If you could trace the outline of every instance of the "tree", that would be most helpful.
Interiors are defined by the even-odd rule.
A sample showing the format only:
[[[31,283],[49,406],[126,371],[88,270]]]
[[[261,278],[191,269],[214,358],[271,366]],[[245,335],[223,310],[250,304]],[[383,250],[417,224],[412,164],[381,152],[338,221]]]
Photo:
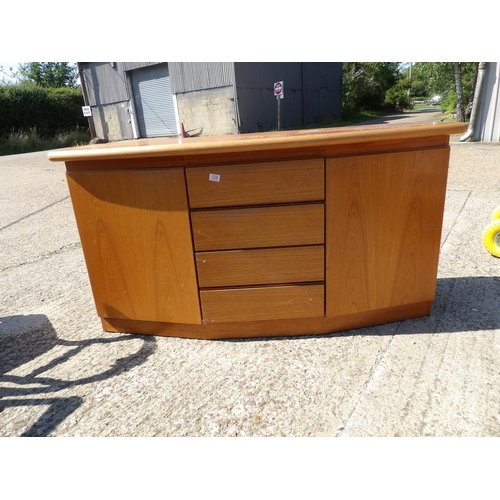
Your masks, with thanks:
[[[76,87],[76,83],[78,76],[77,67],[67,62],[29,62],[24,64],[19,65],[19,70],[22,80],[30,81],[39,86],[49,88]]]
[[[404,78],[399,81],[394,85],[386,91],[385,100],[386,104],[390,104],[398,111],[402,111],[411,107],[409,96],[409,92],[411,87],[409,78]]]
[[[362,109],[371,100],[371,96],[375,95],[377,91],[377,83],[371,74],[369,74],[363,64],[358,62],[350,62],[348,63],[343,63],[342,92],[342,114],[344,118],[348,118],[354,115]]]
[[[462,78],[461,65],[458,61],[454,63],[455,77],[455,82],[457,103],[456,105],[457,121],[461,122],[465,122],[465,112],[463,92],[463,85]]]
[[[473,62],[416,62],[413,67],[413,74],[422,81],[425,82],[425,86],[428,91],[428,96],[437,94],[443,96],[441,109],[445,112],[457,112],[457,121],[465,121],[467,112],[465,103],[471,105],[477,76],[477,63]]]
[[[412,74],[412,78],[418,79],[424,82],[429,97],[432,95],[444,95],[452,89],[454,85],[454,64],[447,62],[418,62],[413,65]]]
[[[389,89],[398,83],[401,77],[401,66],[399,62],[367,62],[369,63],[364,63],[366,68],[370,71],[374,78],[378,83],[379,89],[378,98],[381,103],[384,103],[385,94]]]
[[[348,118],[363,110],[368,109],[374,110],[383,108],[385,104],[385,100],[386,92],[398,82],[401,76],[400,71],[400,63],[394,62],[343,62],[343,69],[342,94],[342,113],[344,118]]]

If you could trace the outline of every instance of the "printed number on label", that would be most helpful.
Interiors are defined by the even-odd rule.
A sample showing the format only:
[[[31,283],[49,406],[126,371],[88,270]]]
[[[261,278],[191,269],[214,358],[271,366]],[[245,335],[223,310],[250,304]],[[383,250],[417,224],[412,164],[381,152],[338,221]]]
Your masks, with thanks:
[[[209,181],[216,182],[220,182],[220,175],[218,174],[211,174],[213,173],[209,174]]]

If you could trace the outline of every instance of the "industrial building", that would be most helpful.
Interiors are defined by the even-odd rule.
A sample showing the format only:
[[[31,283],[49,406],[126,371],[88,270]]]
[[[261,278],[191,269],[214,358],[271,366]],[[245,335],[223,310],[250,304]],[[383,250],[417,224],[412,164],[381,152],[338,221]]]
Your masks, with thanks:
[[[342,82],[342,63],[306,62],[253,62],[249,63],[215,62],[82,62],[78,64],[85,103],[92,111],[89,118],[92,135],[100,141],[115,141],[147,137],[180,136],[183,130],[189,135],[239,134],[280,129],[288,129],[333,122],[341,118]],[[280,120],[278,125],[278,103],[274,93],[275,82],[283,82],[282,98],[279,103]]]

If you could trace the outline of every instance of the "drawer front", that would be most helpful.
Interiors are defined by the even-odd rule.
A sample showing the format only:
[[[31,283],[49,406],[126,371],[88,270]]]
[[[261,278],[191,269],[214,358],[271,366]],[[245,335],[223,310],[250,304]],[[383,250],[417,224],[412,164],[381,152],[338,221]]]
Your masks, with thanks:
[[[196,261],[199,287],[208,287],[273,284],[324,281],[324,246],[289,247],[268,249],[207,252],[196,253]]]
[[[191,213],[193,235],[196,251],[202,251],[273,247],[324,244],[324,204],[320,203],[311,204],[269,207],[259,207],[200,211]]]
[[[324,159],[312,159],[310,160],[301,160],[218,166],[186,168],[186,173],[190,208],[204,208],[217,207],[316,201],[324,200]],[[210,173],[219,176],[217,182],[210,180]]]
[[[249,321],[295,318],[320,317],[324,316],[324,285],[300,285],[233,289],[211,290],[200,290],[200,296],[202,305],[203,321],[208,322]]]

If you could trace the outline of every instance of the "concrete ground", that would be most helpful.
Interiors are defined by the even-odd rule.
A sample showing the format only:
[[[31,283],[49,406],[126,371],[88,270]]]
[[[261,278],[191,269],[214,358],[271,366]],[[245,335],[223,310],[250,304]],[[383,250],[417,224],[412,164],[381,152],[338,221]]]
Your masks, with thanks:
[[[436,297],[430,317],[321,336],[229,341],[210,341],[104,333],[95,311],[62,163],[49,163],[44,152],[0,158],[0,430],[0,436],[500,436],[500,259],[491,256],[482,245],[481,234],[496,206],[500,205],[500,143],[458,143],[458,137],[452,137],[451,160]]]

